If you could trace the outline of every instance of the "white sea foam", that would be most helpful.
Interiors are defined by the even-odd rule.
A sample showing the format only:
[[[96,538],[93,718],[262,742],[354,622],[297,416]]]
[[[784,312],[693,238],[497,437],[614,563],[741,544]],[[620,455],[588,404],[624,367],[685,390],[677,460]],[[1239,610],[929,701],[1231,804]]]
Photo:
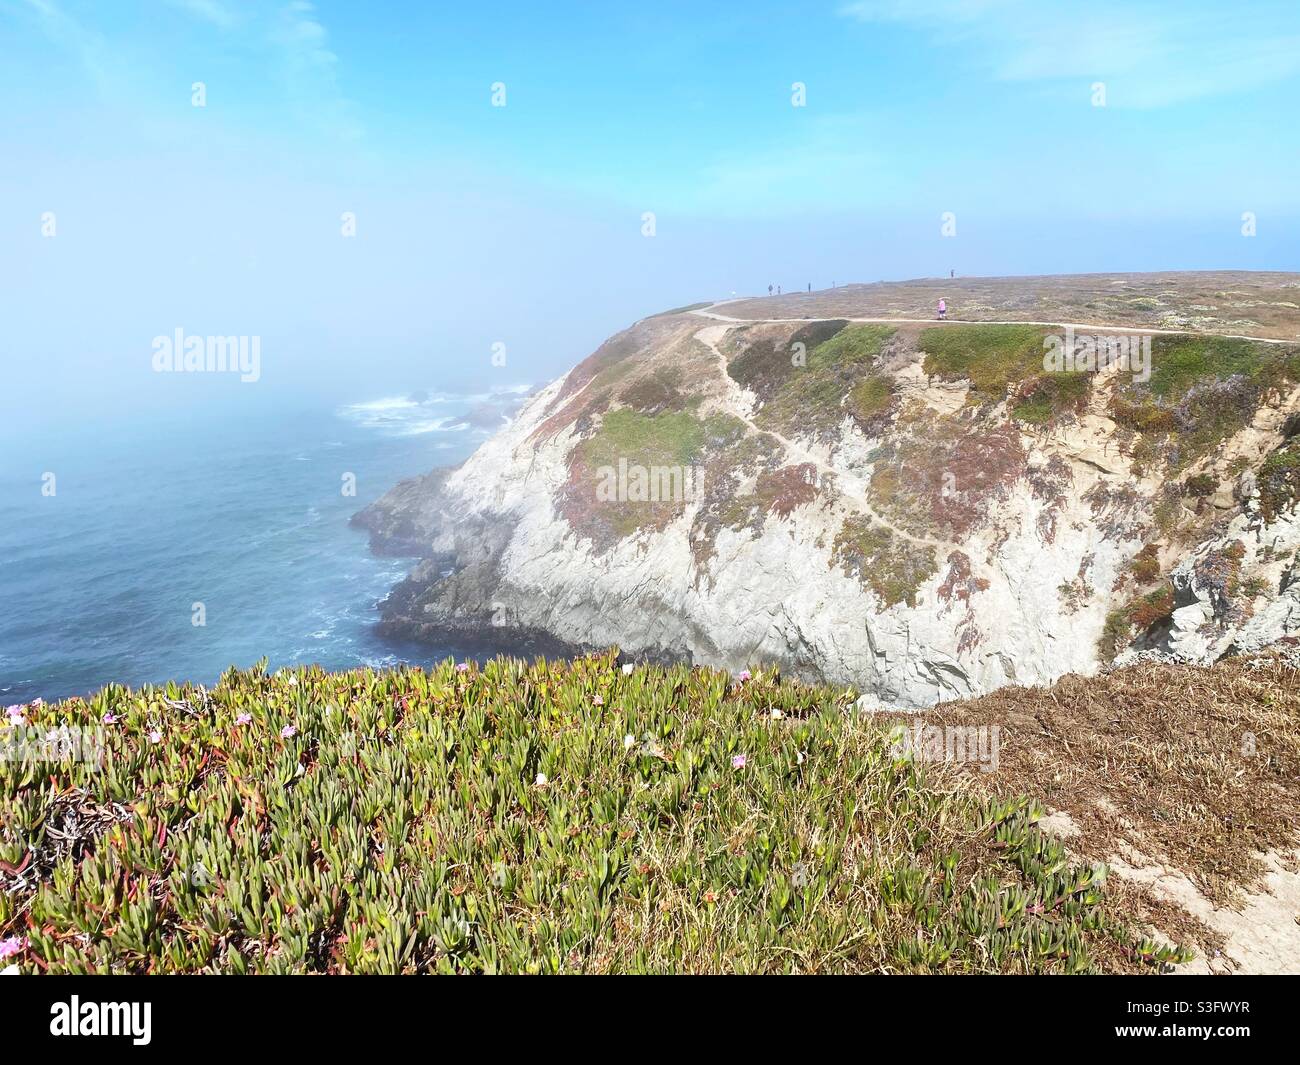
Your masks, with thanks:
[[[408,397],[388,397],[380,399],[354,404],[343,409],[352,411],[383,411],[417,407],[421,405]]]
[[[421,435],[433,432],[443,431],[445,426],[458,420],[450,417],[427,420],[413,421],[404,426],[400,435]],[[464,425],[454,425],[445,431],[463,431]]]
[[[453,393],[438,391],[419,391],[407,396],[390,396],[344,405],[337,409],[337,415],[361,428],[396,437],[420,436],[435,433],[462,433],[472,429],[481,433],[482,427],[475,428],[464,420],[472,409],[486,405],[499,407],[504,424],[520,402],[532,389],[532,385],[521,383],[494,387],[486,392],[466,393]]]

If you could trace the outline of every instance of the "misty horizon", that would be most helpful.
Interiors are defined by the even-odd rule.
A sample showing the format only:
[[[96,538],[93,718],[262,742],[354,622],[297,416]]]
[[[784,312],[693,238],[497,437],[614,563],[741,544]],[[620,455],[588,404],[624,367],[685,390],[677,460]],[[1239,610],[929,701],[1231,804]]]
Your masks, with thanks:
[[[67,0],[9,0],[0,8],[1,88],[8,119],[0,129],[0,290],[5,291],[6,436],[30,432],[50,417],[118,421],[158,410],[265,403],[225,382],[151,373],[151,340],[178,327],[197,335],[261,337],[265,372],[256,387],[281,402],[355,402],[441,383],[452,391],[554,379],[637,318],[701,300],[904,278],[1294,267],[1300,224],[1289,175],[1300,161],[1284,101],[1295,90],[1299,63],[1270,26],[1283,8],[1261,3],[1250,20],[1191,4],[1176,27],[1139,5],[1064,5],[1053,19],[1027,5],[923,4],[832,4],[796,16],[775,4],[710,15],[672,4],[653,16],[603,10],[562,28],[526,7],[510,8],[513,31],[497,49],[456,48],[492,38],[498,18],[396,4],[386,11],[404,27],[397,38],[347,5],[158,0],[104,6]],[[1242,237],[1244,213],[1258,220],[1250,239]]]

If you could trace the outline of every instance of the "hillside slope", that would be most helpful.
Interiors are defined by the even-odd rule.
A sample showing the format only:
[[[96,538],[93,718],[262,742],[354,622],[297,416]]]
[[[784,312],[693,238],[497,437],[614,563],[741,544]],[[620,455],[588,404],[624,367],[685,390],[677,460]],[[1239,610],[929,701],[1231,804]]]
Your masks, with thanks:
[[[1292,329],[1297,320],[1284,296],[1300,293],[1300,279],[1271,276],[1273,297],[1260,339],[1186,333],[1148,335],[1131,362],[1047,370],[1043,359],[1064,330],[1045,325],[853,321],[850,317],[755,320],[755,300],[648,317],[615,337],[529,401],[516,419],[457,469],[404,483],[358,516],[376,548],[425,556],[383,606],[384,625],[395,633],[553,650],[613,646],[646,659],[680,658],[730,669],[773,662],[808,679],[856,685],[884,705],[913,706],[1081,673],[1139,652],[1205,663],[1230,650],[1261,647],[1300,629],[1300,517],[1294,505],[1300,485],[1300,344],[1262,335]],[[1071,279],[1045,279],[1052,300],[1020,300],[1018,316],[1028,319],[1049,307],[1083,321],[1096,279],[1086,279],[1078,306],[1061,297]],[[1189,314],[1205,277],[1191,274],[1181,303],[1177,275],[1163,281],[1166,304]],[[812,314],[822,301],[853,312],[851,292],[779,298]],[[1033,278],[981,282],[983,290],[1014,285],[1023,296]],[[883,297],[863,285],[868,310]]]

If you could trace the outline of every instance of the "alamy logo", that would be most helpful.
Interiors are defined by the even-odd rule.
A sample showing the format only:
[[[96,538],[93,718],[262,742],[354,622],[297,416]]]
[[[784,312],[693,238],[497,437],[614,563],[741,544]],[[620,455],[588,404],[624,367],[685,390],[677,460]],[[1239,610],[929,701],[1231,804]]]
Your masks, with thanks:
[[[91,1036],[130,1036],[134,1045],[147,1046],[151,1040],[151,1003],[113,1003],[81,1002],[79,996],[73,995],[70,1002],[57,1002],[51,1005],[51,1019],[49,1028],[51,1035],[80,1037]]]
[[[596,493],[598,502],[694,502],[699,496],[703,475],[692,466],[652,466],[630,465],[625,458],[620,458],[617,467],[603,466],[596,470],[598,481]]]
[[[51,763],[84,762],[98,764],[102,762],[105,748],[104,730],[84,728],[72,729],[62,724],[56,729],[43,729],[18,723],[19,718],[13,718],[9,728],[0,728],[0,762],[30,762]]]
[[[224,372],[239,373],[242,382],[251,383],[260,380],[260,336],[208,336],[186,335],[181,327],[177,327],[172,336],[158,335],[152,342],[153,353],[152,366],[155,372]]]
[[[890,734],[893,755],[897,758],[922,762],[942,762],[977,763],[984,774],[998,770],[1000,745],[1000,726],[927,725],[918,723],[908,727],[899,724]]]
[[[1092,334],[1076,336],[1072,327],[1067,327],[1063,336],[1051,335],[1044,337],[1043,369],[1049,372],[1096,372],[1114,365],[1132,372],[1136,383],[1143,383],[1149,380],[1151,372],[1151,335],[1123,335],[1107,336]]]

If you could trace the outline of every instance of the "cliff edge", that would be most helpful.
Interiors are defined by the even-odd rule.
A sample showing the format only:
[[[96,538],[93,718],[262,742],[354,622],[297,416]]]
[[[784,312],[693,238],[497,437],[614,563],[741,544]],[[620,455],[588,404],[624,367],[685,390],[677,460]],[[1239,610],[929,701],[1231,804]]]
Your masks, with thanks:
[[[1201,663],[1300,634],[1300,274],[1166,274],[912,282],[698,306],[642,319],[530,399],[517,417],[459,467],[404,482],[357,516],[376,550],[419,556],[419,562],[383,605],[383,626],[393,634],[563,651],[617,645],[630,657],[679,658],[735,670],[767,661],[810,680],[854,686],[882,705],[921,706],[1151,656]],[[920,310],[937,291],[946,295],[949,321],[924,321]]]

